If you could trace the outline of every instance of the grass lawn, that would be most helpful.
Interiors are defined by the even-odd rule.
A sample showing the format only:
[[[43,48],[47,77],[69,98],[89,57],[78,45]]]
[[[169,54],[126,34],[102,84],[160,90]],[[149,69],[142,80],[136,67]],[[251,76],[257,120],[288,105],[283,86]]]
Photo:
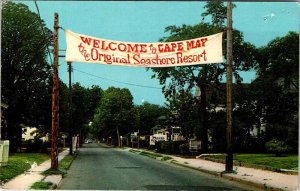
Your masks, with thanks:
[[[138,150],[130,149],[129,152],[136,153],[140,153],[140,151]]]
[[[234,161],[241,162],[242,165],[255,165],[265,167],[269,167],[277,169],[286,169],[297,170],[298,168],[298,155],[290,155],[279,157],[274,156],[276,155],[270,154],[234,154]],[[211,158],[217,159],[221,159],[225,160],[225,155],[217,155],[215,156],[208,156]]]
[[[39,190],[49,190],[49,189],[52,184],[53,183],[48,182],[44,182],[40,181],[41,182],[35,182],[30,188],[30,189]]]
[[[70,166],[73,160],[74,156],[70,155],[68,155],[64,157],[59,163],[58,168],[61,170],[66,170],[64,171],[68,170],[68,169]]]
[[[5,182],[20,174],[24,173],[24,171],[29,170],[32,164],[35,162],[38,164],[40,164],[46,160],[50,158],[49,157],[47,154],[37,153],[16,153],[9,156],[8,162],[6,166],[1,166],[0,169],[0,181]]]
[[[56,170],[49,169],[43,172],[42,174],[47,175],[61,174],[62,175],[66,174],[66,172],[69,168],[73,160],[74,156],[69,155],[65,156],[60,162],[59,160],[58,169]]]
[[[70,155],[66,155],[60,162],[59,160],[58,168],[57,170],[49,169],[43,172],[42,174],[46,176],[51,175],[60,175],[64,176],[69,168],[75,156]],[[48,190],[51,188],[52,184],[53,183],[48,182],[40,181],[39,182],[35,182],[30,188],[30,189],[39,190]]]
[[[147,156],[151,158],[163,157],[163,155],[157,153],[153,153],[144,151],[139,154],[141,155]]]
[[[161,160],[164,161],[170,160],[174,158],[168,156],[164,156],[164,158],[163,156]]]

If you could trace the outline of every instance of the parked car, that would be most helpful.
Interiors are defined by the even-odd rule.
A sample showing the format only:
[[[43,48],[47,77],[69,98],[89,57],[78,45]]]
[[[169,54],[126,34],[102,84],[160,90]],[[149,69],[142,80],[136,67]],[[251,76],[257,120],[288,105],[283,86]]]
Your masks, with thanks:
[[[92,140],[91,139],[87,139],[86,138],[85,143],[92,143]]]

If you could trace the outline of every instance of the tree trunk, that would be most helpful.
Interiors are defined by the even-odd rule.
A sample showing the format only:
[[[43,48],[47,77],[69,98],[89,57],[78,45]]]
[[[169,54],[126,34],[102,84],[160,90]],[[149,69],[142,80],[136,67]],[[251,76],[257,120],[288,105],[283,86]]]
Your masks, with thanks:
[[[207,111],[206,109],[207,105],[206,96],[207,98],[206,83],[207,82],[205,82],[200,85],[201,96],[200,111],[200,112],[202,123],[201,140],[202,142],[201,147],[202,153],[207,153],[208,149],[208,134]]]
[[[117,133],[118,147],[120,147],[121,146],[120,141],[121,143],[120,139],[119,128],[118,126],[116,127]]]
[[[7,118],[7,137],[10,142],[10,149],[9,147],[10,152],[17,152],[19,147],[21,147],[22,137],[22,129],[19,124],[20,119],[19,118],[20,114],[16,112],[13,112],[16,110],[9,110],[7,113],[6,120]]]

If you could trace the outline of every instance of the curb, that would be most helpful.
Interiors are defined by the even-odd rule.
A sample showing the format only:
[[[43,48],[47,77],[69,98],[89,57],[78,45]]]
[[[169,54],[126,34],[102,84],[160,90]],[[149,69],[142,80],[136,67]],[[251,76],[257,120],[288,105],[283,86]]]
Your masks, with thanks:
[[[62,175],[61,174],[57,184],[51,182],[52,184],[49,188],[49,190],[55,190],[60,184],[62,179]]]
[[[59,179],[58,177],[57,181],[54,182],[50,181],[45,181],[45,180],[48,176],[52,176],[50,175],[46,175],[46,177],[45,175],[41,181],[49,182],[53,184],[49,187],[48,191],[49,190],[53,190],[57,189],[60,185],[62,181],[64,175],[59,175]],[[75,158],[77,157],[77,153],[74,153],[73,158],[69,165],[68,165],[67,169],[69,169]],[[62,160],[67,156],[69,155],[65,155],[61,160]]]
[[[230,175],[223,172],[221,172],[211,171],[206,169],[194,167],[187,164],[183,164],[175,160],[172,160],[168,161],[164,161],[166,162],[174,164],[180,166],[203,172],[204,173],[210,174],[219,177],[224,178],[231,181],[239,182],[246,185],[255,187],[261,189],[271,191],[286,191],[289,189],[275,188],[277,187],[268,186],[265,182],[264,184],[260,183],[257,183],[252,181],[246,180],[239,178],[231,176]],[[172,155],[165,155],[163,156],[168,156],[172,157]],[[134,152],[131,153],[139,154],[140,153]],[[154,158],[152,159],[158,160],[160,160],[156,158]],[[146,151],[149,152],[151,151]],[[151,158],[153,157],[148,157]]]
[[[69,165],[68,164],[67,171],[69,169],[75,159],[78,155],[78,152],[74,152],[73,154],[73,158]]]
[[[253,168],[268,171],[281,173],[293,175],[298,175],[298,171],[297,170],[293,170],[281,169],[265,166],[256,165],[252,164],[245,164],[241,162],[237,161],[234,161],[234,166],[244,167],[249,168]],[[225,164],[225,161],[221,159],[215,159],[207,157],[200,157],[201,159],[214,162]]]
[[[227,179],[227,180],[239,182],[247,185],[255,187],[260,189],[276,191],[288,191],[284,189],[267,186],[266,184],[255,183],[251,181],[245,180],[235,177],[233,177],[227,174],[220,172],[210,171],[205,169],[194,167],[184,164],[180,163],[176,161],[171,161],[171,163],[176,164],[176,165],[185,167],[196,170],[213,175],[219,177]]]
[[[196,170],[206,173],[216,176],[218,176],[222,177],[221,173],[215,172],[216,171],[211,171],[204,169],[199,168],[187,165],[188,164],[183,164],[173,160],[174,161],[170,161],[170,163],[185,167],[195,170]]]
[[[53,184],[56,186],[52,189],[50,187],[50,190],[54,190],[60,186],[64,175],[61,175],[59,180],[57,184]],[[69,169],[75,159],[78,155],[78,152],[74,152],[72,161],[70,163],[67,168],[67,171]]]
[[[61,175],[59,180],[57,184],[53,184],[53,188],[50,188],[50,190],[54,190],[60,186],[63,178],[63,176]]]

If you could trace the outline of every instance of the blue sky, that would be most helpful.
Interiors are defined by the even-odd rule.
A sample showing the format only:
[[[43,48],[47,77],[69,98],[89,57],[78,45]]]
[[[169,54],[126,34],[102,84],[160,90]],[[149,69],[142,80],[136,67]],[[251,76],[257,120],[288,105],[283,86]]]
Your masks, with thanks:
[[[132,1],[128,2],[102,1],[89,1],[85,2],[77,1],[70,2],[58,1],[37,1],[42,19],[44,20],[48,28],[53,29],[54,12],[59,13],[59,25],[74,32],[107,39],[131,42],[157,42],[159,38],[169,35],[164,32],[165,27],[172,25],[180,26],[183,24],[195,25],[201,21],[201,16],[205,2],[168,2],[164,1],[160,2],[144,2]],[[236,7],[233,11],[233,26],[244,33],[245,40],[253,44],[258,47],[267,45],[269,41],[277,37],[286,35],[288,31],[299,31],[299,4],[292,2],[286,3],[280,2],[236,2]],[[164,97],[160,89],[139,87],[116,82],[116,81],[140,85],[161,88],[157,79],[150,79],[153,73],[143,68],[136,68],[96,64],[73,63],[74,71],[72,77],[73,82],[78,82],[82,85],[89,87],[92,85],[99,85],[101,88],[106,89],[111,86],[126,88],[130,90],[134,98],[134,104],[141,104],[143,100],[151,103],[163,105],[165,101]],[[67,65],[62,57],[59,62],[60,66],[59,73],[60,78],[66,83],[68,83]],[[59,49],[65,49],[66,45],[64,32],[60,29],[59,36]],[[242,73],[245,82],[251,82],[255,77],[255,72]],[[31,11],[38,12],[33,1],[20,1],[29,6]]]

